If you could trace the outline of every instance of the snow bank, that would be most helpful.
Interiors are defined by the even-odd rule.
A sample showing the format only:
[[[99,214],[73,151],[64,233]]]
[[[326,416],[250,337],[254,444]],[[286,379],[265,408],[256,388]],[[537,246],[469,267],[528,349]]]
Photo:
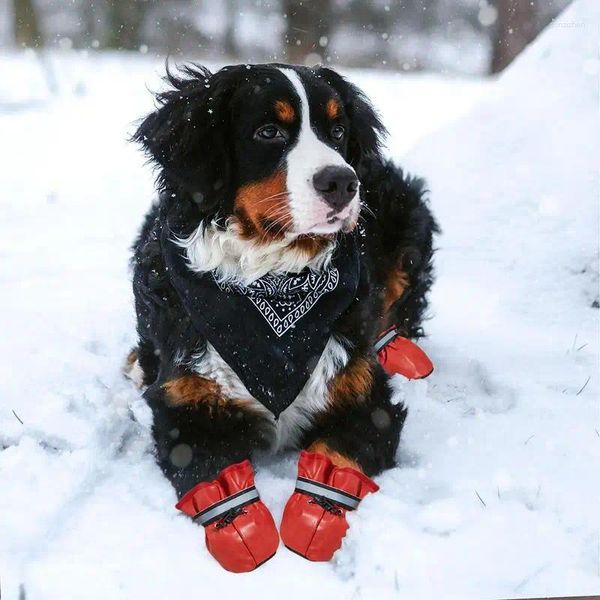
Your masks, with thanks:
[[[435,286],[428,349],[437,360],[437,373],[429,381],[427,399],[414,408],[406,428],[405,453],[417,456],[414,474],[408,468],[392,474],[414,493],[420,509],[398,519],[415,530],[384,547],[375,543],[387,557],[397,547],[401,569],[399,588],[414,598],[417,589],[425,596],[502,597],[600,593],[598,545],[600,480],[597,476],[600,454],[598,346],[598,247],[600,124],[598,117],[600,5],[592,0],[576,2],[500,79],[483,102],[467,116],[417,145],[403,161],[410,169],[427,175],[435,208],[443,229],[438,257],[439,280]],[[358,576],[380,564],[392,576],[389,562],[358,553],[351,557],[359,567]]]
[[[443,227],[427,347],[438,367],[429,381],[405,386],[412,405],[399,455],[400,467],[380,476],[381,491],[366,500],[352,519],[351,533],[332,564],[312,564],[283,549],[257,572],[240,577],[226,573],[208,556],[199,529],[174,511],[174,493],[151,459],[148,408],[120,374],[121,362],[134,337],[126,249],[152,196],[152,177],[138,152],[124,142],[132,121],[152,106],[143,81],[156,88],[156,62],[116,58],[61,59],[56,70],[57,95],[49,95],[30,58],[0,59],[0,128],[11,142],[0,147],[0,211],[0,382],[0,580],[5,598],[66,599],[161,598],[225,592],[246,597],[483,598],[598,593],[598,461],[600,444],[598,402],[598,311],[594,308],[597,240],[598,72],[597,35],[600,16],[594,0],[577,2],[492,88],[472,112],[418,144],[401,162],[429,178],[433,205]],[[405,129],[411,142],[464,110],[481,91],[449,81],[359,74],[355,77],[382,109],[391,130],[393,155],[406,151]],[[261,462],[256,482],[277,520],[293,487],[295,456]],[[411,110],[396,111],[398,101]]]

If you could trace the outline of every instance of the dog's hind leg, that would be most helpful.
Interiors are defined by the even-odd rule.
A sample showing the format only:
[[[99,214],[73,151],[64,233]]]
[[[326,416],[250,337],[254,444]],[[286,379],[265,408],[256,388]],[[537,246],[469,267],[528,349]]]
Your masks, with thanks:
[[[375,269],[379,274],[383,289],[382,294],[384,313],[379,329],[384,330],[394,324],[405,337],[414,338],[423,336],[421,325],[427,306],[427,295],[433,280],[433,235],[439,231],[425,199],[425,181],[406,175],[391,162],[372,161],[365,162],[361,176],[366,206],[365,213],[365,226],[367,230],[367,239]]]

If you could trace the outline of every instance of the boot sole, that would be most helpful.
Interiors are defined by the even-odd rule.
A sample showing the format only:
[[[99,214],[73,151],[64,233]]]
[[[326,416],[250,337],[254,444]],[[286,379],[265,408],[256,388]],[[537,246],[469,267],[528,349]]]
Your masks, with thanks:
[[[263,565],[270,560],[275,556],[276,552],[274,552],[274,553],[265,559],[261,562],[257,564],[255,568],[252,570],[255,570],[259,568],[259,567]]]
[[[288,550],[297,555],[308,561],[313,562],[330,562],[328,561],[332,559],[324,560],[317,560],[309,558],[306,556],[300,553],[294,549],[284,544],[284,545]]]

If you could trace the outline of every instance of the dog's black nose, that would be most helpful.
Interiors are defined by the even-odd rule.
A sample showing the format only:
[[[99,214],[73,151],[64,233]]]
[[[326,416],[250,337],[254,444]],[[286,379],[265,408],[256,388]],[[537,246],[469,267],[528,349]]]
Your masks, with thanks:
[[[334,211],[338,212],[348,205],[350,201],[354,198],[357,192],[359,183],[354,171],[348,167],[328,166],[317,172],[313,177],[313,183],[314,187],[324,200]]]

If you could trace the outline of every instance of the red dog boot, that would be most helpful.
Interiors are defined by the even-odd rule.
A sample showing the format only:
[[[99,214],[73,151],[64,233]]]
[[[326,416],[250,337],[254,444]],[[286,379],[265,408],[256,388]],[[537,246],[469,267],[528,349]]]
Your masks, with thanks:
[[[389,375],[400,374],[409,379],[421,379],[430,375],[434,368],[432,362],[424,351],[418,346],[407,338],[400,336],[395,327],[395,326],[382,334],[375,345],[375,350],[378,354],[378,358],[380,363]]]
[[[281,537],[284,543],[288,548],[310,560],[317,561],[329,561],[340,546],[347,530],[346,512],[357,508],[362,498],[370,492],[376,492],[379,488],[374,482],[358,470],[348,467],[336,467],[325,454],[301,451],[298,467],[298,477],[295,490],[285,507],[280,529]]]
[[[274,555],[280,542],[275,524],[269,511],[259,498],[259,494],[254,485],[254,475],[251,463],[246,460],[240,463],[234,464],[222,470],[214,481],[200,483],[186,493],[175,507],[180,510],[204,526],[207,549],[226,570],[238,573],[252,571]]]

